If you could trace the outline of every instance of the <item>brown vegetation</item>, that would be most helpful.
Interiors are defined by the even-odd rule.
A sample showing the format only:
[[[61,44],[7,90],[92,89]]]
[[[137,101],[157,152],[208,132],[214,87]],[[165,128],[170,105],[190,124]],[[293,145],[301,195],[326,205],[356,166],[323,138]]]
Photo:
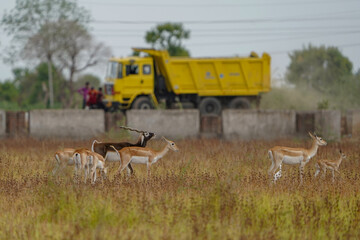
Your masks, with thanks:
[[[64,147],[90,147],[91,142],[57,141],[59,140],[41,141],[27,139],[0,140],[0,239],[171,239],[279,239],[283,238],[302,239],[315,239],[360,238],[360,164],[359,159],[360,147],[357,141],[344,141],[340,144],[332,143],[318,151],[317,155],[305,168],[304,186],[298,188],[298,167],[283,166],[283,176],[274,186],[270,186],[267,171],[271,163],[267,156],[267,150],[276,145],[299,147],[309,147],[311,141],[241,142],[232,142],[217,140],[205,140],[175,141],[180,150],[178,153],[171,152],[153,166],[151,179],[146,180],[146,165],[134,165],[135,176],[128,179],[115,175],[118,163],[108,165],[112,170],[109,179],[102,184],[100,180],[94,186],[80,182],[74,183],[72,176],[72,168],[66,173],[55,179],[51,174],[54,165],[53,152]],[[340,147],[348,155],[341,165],[341,176],[332,184],[330,176],[323,180],[314,178],[314,166],[316,158],[331,158],[337,155]],[[160,149],[163,143],[159,141],[153,141],[148,144],[152,149]]]

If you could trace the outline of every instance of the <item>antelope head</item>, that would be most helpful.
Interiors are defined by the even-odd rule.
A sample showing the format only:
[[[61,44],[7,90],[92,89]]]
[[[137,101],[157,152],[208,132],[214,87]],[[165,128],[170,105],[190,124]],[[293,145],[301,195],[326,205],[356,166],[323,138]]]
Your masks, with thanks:
[[[341,149],[340,149],[339,153],[340,153],[342,159],[346,159],[346,155],[343,153]]]
[[[151,132],[144,131],[129,127],[123,126],[121,126],[119,127],[127,130],[134,131],[140,133],[141,133],[141,144],[144,148],[146,144],[146,143],[154,137],[156,137],[156,134]]]
[[[153,138],[157,137],[156,136],[156,134],[151,132],[144,131],[142,134],[143,140],[142,138],[142,143],[146,143],[147,142]]]
[[[164,137],[161,138],[166,141],[168,145],[168,148],[176,152],[180,151],[179,150],[179,149],[174,142],[169,140]]]
[[[327,144],[327,142],[320,137],[318,137],[314,132],[314,135],[309,132],[308,132],[310,136],[317,144],[317,145],[322,146],[326,146]]]

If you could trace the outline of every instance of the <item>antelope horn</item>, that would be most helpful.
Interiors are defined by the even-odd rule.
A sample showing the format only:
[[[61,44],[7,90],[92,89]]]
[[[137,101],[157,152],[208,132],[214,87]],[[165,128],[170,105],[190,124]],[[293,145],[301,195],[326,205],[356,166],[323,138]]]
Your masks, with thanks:
[[[120,126],[120,128],[128,130],[133,131],[140,133],[144,133],[145,132],[137,129],[136,129],[124,126]]]

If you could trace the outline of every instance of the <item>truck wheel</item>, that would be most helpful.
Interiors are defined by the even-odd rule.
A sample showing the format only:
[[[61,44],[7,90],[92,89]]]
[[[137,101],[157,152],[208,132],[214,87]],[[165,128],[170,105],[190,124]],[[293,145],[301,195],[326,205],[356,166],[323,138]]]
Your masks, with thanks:
[[[200,101],[199,108],[201,114],[204,115],[220,115],[221,113],[221,104],[219,100],[213,97],[207,97]]]
[[[132,109],[153,109],[153,106],[149,98],[144,96],[142,97],[140,97],[135,100],[132,106]]]
[[[237,97],[232,100],[231,101],[229,104],[229,108],[232,109],[250,109],[251,107],[250,101],[248,99],[240,97]]]

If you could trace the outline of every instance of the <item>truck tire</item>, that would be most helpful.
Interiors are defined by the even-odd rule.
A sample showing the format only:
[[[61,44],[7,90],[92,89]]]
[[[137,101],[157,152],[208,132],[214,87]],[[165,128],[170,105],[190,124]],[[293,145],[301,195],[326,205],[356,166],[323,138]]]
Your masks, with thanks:
[[[251,107],[250,101],[248,99],[240,97],[235,97],[237,98],[232,99],[229,104],[229,108],[232,109],[250,109]]]
[[[143,96],[138,98],[134,101],[134,102],[132,106],[132,109],[152,109],[154,108],[153,105],[148,97]]]
[[[219,100],[213,97],[208,97],[203,99],[202,99],[199,105],[199,110],[202,116],[203,115],[220,115],[221,113],[221,104]]]

